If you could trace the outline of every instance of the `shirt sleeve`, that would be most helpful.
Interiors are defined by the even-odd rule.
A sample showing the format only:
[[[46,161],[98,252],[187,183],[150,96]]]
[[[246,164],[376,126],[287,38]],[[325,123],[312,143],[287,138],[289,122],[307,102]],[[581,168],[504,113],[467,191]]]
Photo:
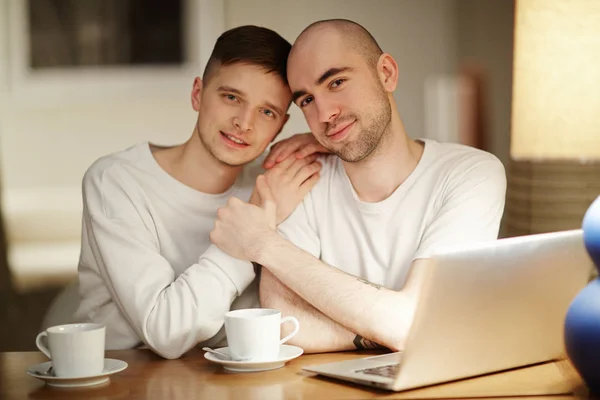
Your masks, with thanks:
[[[224,322],[224,316],[237,296],[241,294],[256,277],[251,263],[233,258],[212,245],[199,257],[198,261],[177,277],[169,262],[160,253],[160,247],[155,235],[135,213],[143,212],[131,200],[132,194],[111,187],[110,196],[105,196],[101,204],[96,204],[97,196],[101,195],[93,184],[88,183],[88,191],[84,188],[84,229],[93,258],[99,273],[119,310],[125,317],[141,340],[156,353],[166,358],[177,358],[198,343],[214,336],[221,328]],[[120,211],[117,217],[107,215],[106,209],[117,206]],[[107,321],[94,321],[100,323],[111,323]],[[123,215],[132,216],[125,219]]]
[[[506,177],[504,168],[501,162],[494,157],[478,163],[468,169],[463,173],[454,175],[441,199],[440,206],[435,214],[426,227],[416,253],[412,259],[429,258],[438,249],[469,243],[492,240],[497,239],[504,208],[506,189]]]

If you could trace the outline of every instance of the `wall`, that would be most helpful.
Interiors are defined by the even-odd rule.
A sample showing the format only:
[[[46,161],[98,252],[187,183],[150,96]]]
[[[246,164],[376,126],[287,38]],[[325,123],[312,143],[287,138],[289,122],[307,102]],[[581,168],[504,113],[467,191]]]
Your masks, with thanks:
[[[14,188],[44,186],[78,186],[87,167],[98,157],[124,148],[138,142],[150,140],[157,143],[170,144],[186,139],[193,130],[194,114],[187,96],[188,88],[182,87],[182,98],[154,99],[129,97],[125,100],[110,96],[97,101],[58,107],[51,104],[35,106],[8,104],[0,127],[3,133],[1,158],[4,172],[3,187]]]
[[[512,68],[514,17],[514,2],[510,0],[457,0],[456,4],[457,50],[457,55],[461,63],[472,62],[481,67],[485,75],[487,85],[486,108],[486,115],[488,122],[488,129],[486,137],[490,150],[496,155],[508,166],[509,156],[511,103],[512,89]]]
[[[27,41],[23,33],[23,3],[18,0],[3,0],[0,6],[0,43],[0,56],[4,47],[4,62],[0,64],[0,78],[5,84],[4,90],[0,91],[0,161],[2,169],[2,186],[7,189],[39,187],[79,186],[84,172],[94,160],[103,155],[120,150],[139,142],[148,140],[161,144],[175,144],[187,139],[193,130],[196,116],[190,104],[190,93],[194,77],[202,73],[201,66],[208,57],[216,39],[223,29],[223,4],[221,0],[186,0],[189,7],[186,17],[195,20],[189,26],[190,65],[185,68],[172,70],[153,68],[126,75],[120,70],[98,73],[93,71],[62,73],[38,73],[34,77],[25,69]]]

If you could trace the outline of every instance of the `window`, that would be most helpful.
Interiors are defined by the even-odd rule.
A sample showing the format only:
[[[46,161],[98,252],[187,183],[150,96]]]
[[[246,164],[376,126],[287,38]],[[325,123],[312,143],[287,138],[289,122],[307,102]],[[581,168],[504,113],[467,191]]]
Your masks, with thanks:
[[[28,15],[29,65],[34,70],[50,68],[73,68],[89,66],[173,65],[181,65],[185,59],[183,4],[183,0],[52,0],[27,0]]]
[[[7,0],[6,24],[0,23],[0,40],[7,36],[8,52],[7,74],[9,94],[15,102],[30,105],[37,102],[43,105],[55,102],[67,104],[99,100],[108,101],[109,97],[128,95],[178,98],[189,89],[193,77],[200,75],[218,36],[225,30],[224,0]]]

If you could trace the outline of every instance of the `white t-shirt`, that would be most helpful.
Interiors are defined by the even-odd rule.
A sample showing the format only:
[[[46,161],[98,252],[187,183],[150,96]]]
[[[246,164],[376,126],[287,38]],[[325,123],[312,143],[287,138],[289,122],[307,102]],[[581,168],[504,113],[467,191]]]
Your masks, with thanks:
[[[385,200],[375,203],[364,202],[359,199],[345,171],[341,160],[335,156],[324,156],[320,180],[303,202],[278,228],[282,234],[299,247],[309,252],[331,266],[394,290],[399,290],[403,287],[412,262],[417,259],[430,257],[435,248],[496,239],[504,207],[506,184],[505,168],[496,157],[486,152],[462,145],[425,140],[421,140],[425,145],[423,154],[415,169],[403,183]]]
[[[164,171],[154,159],[147,142],[118,153],[101,158],[90,167],[83,178],[83,221],[82,244],[78,275],[81,301],[74,320],[106,324],[106,349],[125,349],[140,345],[142,341],[159,354],[169,358],[177,357],[200,342],[213,346],[224,342],[223,321],[228,309],[258,307],[257,286],[253,264],[230,257],[211,244],[209,234],[213,229],[218,207],[225,205],[230,195],[248,200],[260,169],[258,162],[246,167],[233,186],[226,193],[215,195],[202,193],[181,183]]]

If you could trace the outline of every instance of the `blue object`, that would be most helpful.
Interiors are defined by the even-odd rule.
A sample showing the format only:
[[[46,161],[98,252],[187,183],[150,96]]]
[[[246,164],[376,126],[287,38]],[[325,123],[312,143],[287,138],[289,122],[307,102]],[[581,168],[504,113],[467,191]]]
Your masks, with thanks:
[[[570,306],[566,316],[564,333],[566,350],[569,357],[592,393],[600,395],[600,277],[589,283],[574,299]],[[600,272],[600,195],[588,209],[584,217],[582,226],[585,246],[596,267]]]

